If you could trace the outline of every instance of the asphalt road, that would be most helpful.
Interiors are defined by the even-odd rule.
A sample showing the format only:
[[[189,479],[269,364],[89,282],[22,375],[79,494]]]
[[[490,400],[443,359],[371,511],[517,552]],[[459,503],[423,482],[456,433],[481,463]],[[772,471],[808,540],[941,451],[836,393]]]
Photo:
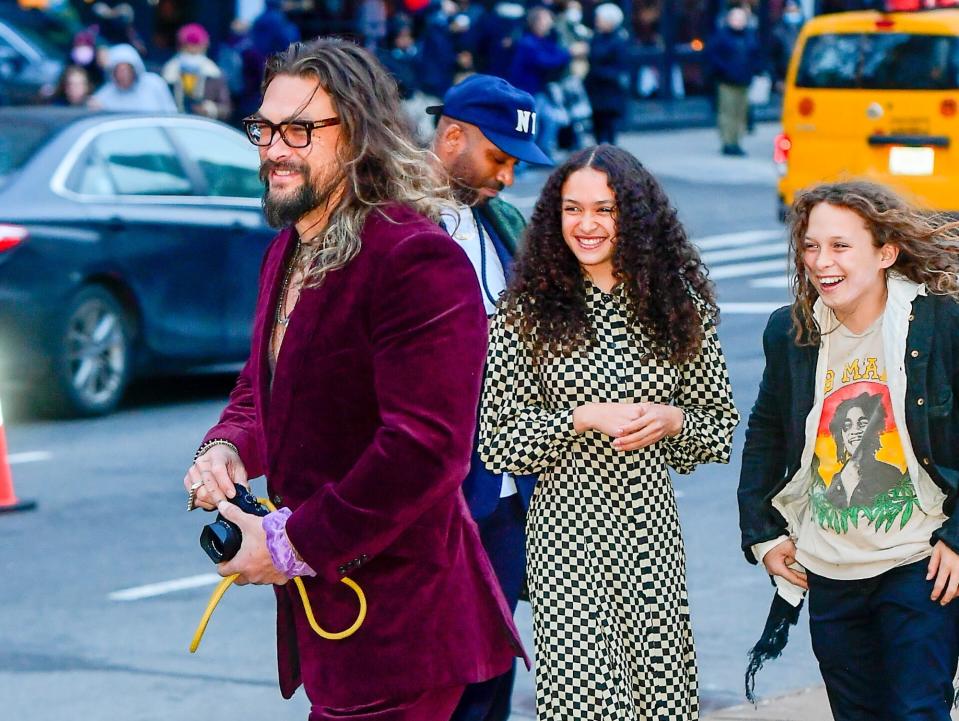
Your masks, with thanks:
[[[39,721],[72,718],[88,721],[235,720],[262,718],[306,719],[309,704],[300,692],[290,703],[282,700],[276,687],[272,592],[250,587],[230,590],[214,616],[198,654],[191,656],[186,649],[211,590],[211,566],[196,544],[199,529],[211,517],[185,513],[181,479],[199,439],[216,418],[230,388],[229,377],[161,380],[138,384],[121,411],[103,420],[40,421],[8,407],[6,428],[17,494],[40,502],[37,511],[0,515],[0,718]],[[723,311],[720,335],[730,368],[737,404],[745,417],[752,404],[762,369],[761,333],[770,310],[787,302],[785,242],[774,212],[774,172],[768,160],[774,127],[762,126],[747,141],[748,159],[721,158],[714,132],[698,130],[631,136],[623,140],[660,178],[716,279]],[[764,574],[745,563],[739,550],[735,492],[743,433],[740,427],[731,466],[709,466],[675,479],[687,546],[688,577],[704,707],[714,709],[741,701],[745,652],[760,633],[772,591]],[[803,619],[783,657],[762,671],[757,690],[769,696],[818,682]],[[528,213],[544,177],[539,172],[524,173],[508,196]],[[533,717],[533,678],[524,672],[517,681],[514,719]],[[530,640],[529,607],[522,603],[517,618]]]

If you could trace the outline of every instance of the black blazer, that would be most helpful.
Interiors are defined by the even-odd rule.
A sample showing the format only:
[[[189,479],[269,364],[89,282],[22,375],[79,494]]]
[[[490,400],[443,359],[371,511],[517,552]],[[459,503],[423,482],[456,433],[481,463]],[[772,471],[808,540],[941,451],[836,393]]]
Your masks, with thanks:
[[[748,421],[738,494],[743,550],[749,563],[758,563],[751,550],[752,545],[787,534],[785,518],[772,506],[772,500],[798,471],[805,442],[805,421],[813,406],[818,347],[798,346],[793,339],[789,307],[783,307],[771,314],[762,339],[766,362],[757,398]],[[906,421],[915,457],[947,496],[943,509],[949,520],[933,536],[931,544],[943,540],[954,550],[959,551],[959,516],[954,515],[959,485],[959,411],[954,400],[959,391],[959,304],[949,297],[922,294],[913,301],[904,362],[907,377],[905,405]]]

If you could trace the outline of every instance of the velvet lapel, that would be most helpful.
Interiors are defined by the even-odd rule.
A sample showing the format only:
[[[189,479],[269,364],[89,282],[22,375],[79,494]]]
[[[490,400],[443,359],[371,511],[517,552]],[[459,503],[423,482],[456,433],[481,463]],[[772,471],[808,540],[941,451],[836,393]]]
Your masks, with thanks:
[[[270,361],[269,356],[276,309],[278,303],[286,268],[295,243],[295,232],[293,227],[283,229],[278,237],[274,250],[267,259],[263,272],[261,294],[266,300],[258,306],[254,330],[254,342],[251,348],[256,374],[255,402],[263,429],[267,428],[271,398],[270,383]]]
[[[303,289],[290,318],[275,368],[271,396],[271,413],[265,429],[268,446],[281,442],[291,415],[290,406],[298,379],[302,378],[302,367],[309,352],[310,345],[320,319],[329,299],[337,297],[338,287],[345,275],[342,269],[327,274],[320,287]]]

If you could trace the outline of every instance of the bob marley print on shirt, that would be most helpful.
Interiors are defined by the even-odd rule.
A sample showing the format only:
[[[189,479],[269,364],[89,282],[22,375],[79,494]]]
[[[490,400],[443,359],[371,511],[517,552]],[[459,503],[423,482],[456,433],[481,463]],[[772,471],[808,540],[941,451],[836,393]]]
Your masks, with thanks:
[[[931,554],[930,535],[943,523],[942,511],[929,515],[919,506],[914,481],[909,472],[903,435],[897,425],[886,373],[881,318],[865,332],[856,335],[841,325],[824,337],[826,373],[819,391],[822,407],[816,429],[805,513],[801,515],[796,541],[797,561],[810,571],[829,578],[850,580],[874,577],[897,566],[921,560]]]
[[[893,412],[882,352],[880,325],[879,320],[862,335],[856,335],[841,326],[830,338],[829,361],[823,389],[824,401],[816,438],[811,495],[811,510],[817,525],[843,535],[862,524],[873,532],[887,532],[904,528],[918,507],[914,486],[907,470],[907,462]]]

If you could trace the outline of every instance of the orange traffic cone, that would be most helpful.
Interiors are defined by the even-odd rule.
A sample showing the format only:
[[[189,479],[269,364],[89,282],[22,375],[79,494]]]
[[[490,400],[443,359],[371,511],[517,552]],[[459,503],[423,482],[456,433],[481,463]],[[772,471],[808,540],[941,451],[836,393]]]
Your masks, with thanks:
[[[8,460],[6,439],[3,424],[2,408],[0,408],[0,513],[34,509],[37,502],[30,500],[20,500],[14,495],[13,482]]]

